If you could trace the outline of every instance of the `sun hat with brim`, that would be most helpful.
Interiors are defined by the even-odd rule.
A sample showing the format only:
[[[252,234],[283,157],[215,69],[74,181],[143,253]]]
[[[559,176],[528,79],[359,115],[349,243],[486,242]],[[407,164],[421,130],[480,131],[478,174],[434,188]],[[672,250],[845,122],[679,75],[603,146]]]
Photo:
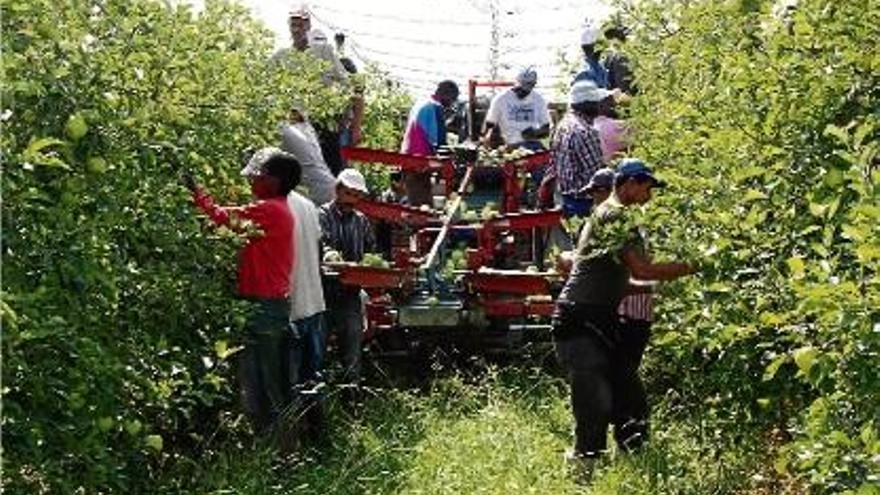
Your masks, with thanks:
[[[577,104],[587,102],[599,102],[613,96],[614,92],[603,88],[599,88],[596,83],[590,80],[582,80],[574,83],[570,89],[569,104]]]
[[[598,170],[594,173],[589,182],[582,190],[586,192],[591,192],[600,189],[610,189],[613,187],[615,172],[611,169],[606,167]]]
[[[252,155],[247,164],[241,171],[241,175],[247,177],[257,177],[261,176],[266,172],[265,168],[265,164],[275,157],[281,157],[296,160],[294,156],[276,147],[265,147],[258,150]]]
[[[625,158],[619,163],[614,177],[631,178],[643,177],[652,181],[653,187],[661,188],[666,186],[666,183],[656,178],[652,171],[642,160],[635,158]]]
[[[369,193],[364,176],[358,171],[352,168],[348,168],[339,173],[337,180],[337,184],[340,184],[347,188],[359,191],[365,194]]]

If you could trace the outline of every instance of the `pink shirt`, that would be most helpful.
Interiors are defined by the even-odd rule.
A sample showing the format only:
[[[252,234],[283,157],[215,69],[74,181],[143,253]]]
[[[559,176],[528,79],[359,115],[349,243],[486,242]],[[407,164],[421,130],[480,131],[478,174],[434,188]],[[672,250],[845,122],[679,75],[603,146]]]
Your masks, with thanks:
[[[607,164],[618,154],[626,150],[628,144],[627,142],[629,133],[624,121],[610,118],[605,116],[597,116],[593,122],[593,126],[599,133],[600,137],[600,141],[603,157],[603,161]]]

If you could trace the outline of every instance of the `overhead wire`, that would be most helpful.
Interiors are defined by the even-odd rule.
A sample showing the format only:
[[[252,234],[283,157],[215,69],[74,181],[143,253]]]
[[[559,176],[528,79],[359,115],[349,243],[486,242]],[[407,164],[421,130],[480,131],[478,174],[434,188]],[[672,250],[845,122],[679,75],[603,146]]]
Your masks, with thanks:
[[[375,63],[380,66],[384,66],[410,72],[418,73],[436,76],[442,78],[459,77],[464,78],[471,77],[471,75],[460,73],[462,72],[443,72],[436,70],[431,70],[388,62],[374,60]],[[359,52],[359,44],[353,41],[351,45],[353,51],[359,58],[364,59],[363,55]]]
[[[421,55],[413,55],[378,49],[361,44],[359,44],[360,50],[371,54],[389,56],[401,59],[408,59],[439,63],[459,64],[476,63],[486,63],[488,58],[479,60],[475,59],[447,59]]]
[[[360,30],[347,29],[326,19],[324,13],[334,13],[371,19],[419,25],[437,25],[438,21],[409,18],[400,16],[352,11],[320,5],[316,16],[314,7],[310,10],[314,19],[320,23],[335,31],[353,35],[355,39],[349,39],[347,45],[351,47],[354,54],[363,62],[374,65],[388,72],[390,77],[404,81],[407,86],[425,89],[442,79],[451,78],[469,79],[477,76],[476,74],[466,75],[460,72],[446,73],[406,64],[382,60],[383,57],[390,57],[396,60],[405,60],[444,64],[488,64],[488,53],[485,61],[473,59],[467,60],[432,57],[428,55],[404,53],[392,50],[375,48],[365,43],[362,39],[377,39],[423,46],[427,45],[473,49],[478,48],[489,48],[484,44],[417,38]],[[502,47],[500,52],[501,64],[506,69],[516,66],[505,60],[505,57],[564,49],[565,43],[523,46]],[[540,79],[551,83],[538,84],[539,88],[555,88],[554,82],[569,78],[568,74],[553,74],[554,70],[559,71],[560,67],[554,63],[524,64],[519,65],[530,65],[545,72]],[[515,31],[512,35],[527,34],[535,36],[577,32],[581,27],[558,30],[535,28]],[[542,7],[542,10],[558,11],[575,8],[582,11],[584,6],[577,1],[559,6]],[[488,23],[482,22],[447,21],[440,22],[440,26],[479,26],[488,27]],[[475,9],[480,10],[473,1],[469,1]]]
[[[439,21],[435,19],[421,19],[385,14],[376,14],[372,13],[338,9],[324,5],[320,5],[317,9],[332,13],[350,16],[409,24],[428,25],[434,27],[439,26],[443,27],[448,26],[477,26],[484,27],[488,26],[488,22],[484,21],[471,21],[451,20],[445,19]],[[309,10],[314,12],[314,6]]]
[[[366,37],[414,44],[419,45],[435,46],[442,42],[445,46],[467,48],[472,48],[483,47],[480,44],[456,42],[443,40],[437,40],[390,35],[365,31],[346,29],[342,28],[338,25],[327,21],[321,17],[311,13],[312,17],[335,31],[347,33],[354,35]]]

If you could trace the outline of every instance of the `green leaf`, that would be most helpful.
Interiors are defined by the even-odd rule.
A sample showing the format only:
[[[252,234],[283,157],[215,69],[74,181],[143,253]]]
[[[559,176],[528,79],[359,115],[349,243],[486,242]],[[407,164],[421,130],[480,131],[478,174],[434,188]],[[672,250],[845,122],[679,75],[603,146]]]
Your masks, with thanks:
[[[845,224],[842,227],[843,238],[844,237],[857,242],[863,242],[867,237],[870,233],[866,227],[859,225]]]
[[[793,359],[801,374],[806,376],[812,368],[815,363],[815,361],[820,354],[819,350],[811,346],[806,346],[797,349],[792,352]]]
[[[32,164],[60,168],[68,170],[71,168],[63,161],[52,151],[45,152],[43,151],[54,146],[66,145],[65,142],[56,138],[46,137],[47,138],[32,139],[22,154],[24,161]]]
[[[163,448],[164,444],[162,436],[155,434],[145,436],[145,444],[150,448],[157,452],[161,452]]]
[[[743,197],[743,201],[745,202],[768,198],[768,196],[764,193],[755,189],[749,189]]]
[[[705,292],[726,293],[731,291],[731,287],[722,282],[713,282],[705,288]]]
[[[804,259],[798,256],[790,257],[786,262],[793,278],[800,279],[804,277],[805,273],[805,264]]]
[[[824,217],[826,212],[828,211],[829,205],[825,204],[809,203],[809,210],[812,215],[818,217]]]
[[[850,137],[846,129],[837,126],[830,123],[824,130],[823,134],[828,137],[834,138],[841,144],[845,146],[849,146]]]
[[[789,356],[786,354],[781,354],[772,360],[770,364],[766,367],[762,379],[764,381],[769,381],[773,379],[781,366],[788,360]]]
[[[126,422],[125,427],[126,432],[133,436],[137,435],[142,429],[142,423],[136,419]]]
[[[23,154],[33,154],[40,153],[44,149],[53,146],[62,145],[66,144],[64,141],[56,138],[48,137],[43,137],[45,138],[33,139],[32,138]]]

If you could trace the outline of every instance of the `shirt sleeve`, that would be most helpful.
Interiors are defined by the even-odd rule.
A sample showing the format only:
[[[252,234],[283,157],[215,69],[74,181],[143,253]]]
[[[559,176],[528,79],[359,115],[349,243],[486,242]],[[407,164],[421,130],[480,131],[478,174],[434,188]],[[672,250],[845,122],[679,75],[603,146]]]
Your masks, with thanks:
[[[230,210],[233,208],[219,206],[215,204],[214,200],[207,192],[200,188],[196,188],[192,193],[192,197],[195,205],[207,215],[215,224],[227,226],[230,225]]]
[[[500,102],[501,98],[501,94],[500,94],[492,99],[488,110],[485,119],[486,122],[494,124],[498,124],[500,120],[501,114],[501,104]]]
[[[264,201],[258,201],[242,207],[217,206],[210,195],[202,189],[198,189],[192,193],[194,202],[215,224],[228,227],[235,231],[245,233],[249,237],[258,237],[264,234],[264,230],[272,223],[273,219]]]

